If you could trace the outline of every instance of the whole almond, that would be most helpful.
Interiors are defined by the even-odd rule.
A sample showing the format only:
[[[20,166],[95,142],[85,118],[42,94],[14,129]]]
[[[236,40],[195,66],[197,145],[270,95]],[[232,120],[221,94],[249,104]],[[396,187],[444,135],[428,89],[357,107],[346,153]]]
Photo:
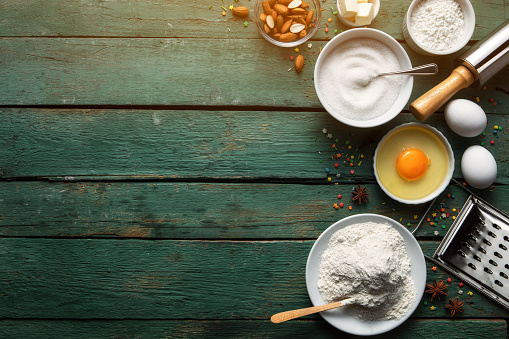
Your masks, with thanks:
[[[292,33],[288,32],[288,33],[281,34],[280,39],[280,41],[285,42],[289,42],[293,41],[297,38],[297,34]]]
[[[283,33],[283,34],[288,32],[292,24],[293,20],[289,19],[291,20],[286,21],[281,29],[281,33]]]
[[[270,6],[272,7],[276,4],[277,0],[268,0]]]
[[[283,5],[287,6],[294,0],[280,0],[277,2]]]
[[[309,4],[307,2],[303,1],[302,2],[300,6],[302,8],[308,8],[309,6]]]
[[[260,15],[260,20],[264,22],[266,21],[267,14],[266,16],[265,12],[262,12]]]
[[[313,19],[314,14],[314,10],[310,10],[307,14],[306,19],[306,26],[310,27],[309,26],[311,23]]]
[[[308,11],[302,8],[295,8],[290,11],[290,13],[293,15],[307,15],[308,13]]]
[[[299,40],[300,39],[304,38],[307,34],[307,30],[303,29],[305,30],[300,31],[298,35]]]
[[[264,26],[264,30],[268,35],[271,31],[271,30],[269,26],[265,23]]]
[[[247,17],[249,14],[249,9],[246,7],[240,6],[232,9],[232,14],[239,17]]]
[[[284,15],[282,16],[288,15],[289,11],[288,7],[279,3],[274,5],[274,10],[280,15]]]
[[[300,15],[292,15],[291,17],[293,18],[294,22],[297,22],[302,24],[306,26],[308,26],[306,22],[306,20],[304,16]]]
[[[304,64],[304,57],[302,55],[298,55],[295,59],[295,69],[297,72],[301,72],[303,70]]]
[[[264,11],[266,15],[270,15],[272,10],[272,9],[268,1],[263,1],[262,4],[263,11]]]
[[[273,18],[275,24],[277,21],[278,13],[274,10],[271,11],[271,15]]]
[[[279,32],[280,31],[281,33],[281,30],[284,24],[284,20],[283,15],[282,17],[281,15],[277,17],[276,26]]]

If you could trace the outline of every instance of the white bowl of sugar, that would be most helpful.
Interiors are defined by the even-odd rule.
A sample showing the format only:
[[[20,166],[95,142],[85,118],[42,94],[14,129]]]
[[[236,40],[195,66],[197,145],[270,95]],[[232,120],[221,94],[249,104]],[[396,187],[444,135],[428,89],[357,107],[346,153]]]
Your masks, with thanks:
[[[398,42],[389,35],[379,30],[368,28],[357,28],[348,30],[338,35],[328,42],[317,59],[314,72],[315,88],[318,97],[326,111],[339,121],[350,126],[364,128],[379,126],[393,119],[404,109],[408,102],[413,88],[413,77],[406,75],[385,76],[375,77],[380,73],[412,68],[411,62],[406,52]]]
[[[412,49],[421,54],[433,56],[436,55],[447,55],[452,54],[460,50],[469,42],[475,28],[475,12],[469,0],[414,0],[409,7],[403,25],[403,33],[405,40]]]

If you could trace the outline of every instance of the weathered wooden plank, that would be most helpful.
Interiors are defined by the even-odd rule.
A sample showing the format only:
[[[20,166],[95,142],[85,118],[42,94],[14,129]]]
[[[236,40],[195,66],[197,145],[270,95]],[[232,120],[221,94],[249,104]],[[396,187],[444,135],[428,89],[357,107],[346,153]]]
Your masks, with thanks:
[[[170,320],[121,320],[115,321],[87,320],[83,321],[61,320],[0,320],[0,330],[6,337],[31,339],[76,338],[85,337],[89,339],[104,338],[207,338],[215,337],[228,338],[272,338],[276,337],[309,338],[331,338],[339,335],[343,338],[349,338],[354,337],[341,332],[319,319],[306,321],[294,320],[290,323],[278,324],[272,324],[268,321],[238,320],[225,321],[195,320],[184,320],[180,321]],[[394,330],[382,335],[375,336],[371,338],[391,338],[398,339],[434,337],[456,339],[479,338],[481,328],[483,336],[495,339],[506,339],[506,321],[500,319],[486,320],[482,319],[470,320],[465,319],[454,321],[440,319],[434,320],[410,319]]]
[[[53,239],[1,238],[0,245],[0,318],[127,319],[199,319],[204,320],[237,319],[268,319],[272,314],[285,310],[310,306],[305,283],[305,268],[308,252],[315,241],[263,241],[259,242],[219,241],[158,241],[128,240],[118,241],[94,239]],[[465,293],[461,298],[465,303],[465,310],[458,318],[494,318],[509,317],[509,312],[478,293],[468,297]],[[445,307],[446,300],[442,298],[431,303],[438,309],[430,312],[429,305],[420,304],[414,316],[424,318],[450,317]],[[429,264],[428,279],[443,279],[448,276],[439,270],[433,272]],[[432,253],[438,242],[425,242],[421,243],[426,253]],[[456,287],[452,286],[446,291],[453,295]],[[424,296],[423,301],[429,301],[429,296]]]
[[[299,107],[322,108],[315,91],[313,77],[314,65],[321,46],[325,44],[314,40],[310,49],[305,45],[300,52],[306,58],[304,71],[298,74],[287,69],[294,67],[289,56],[298,54],[290,48],[286,50],[269,44],[260,39],[219,39],[131,38],[119,39],[97,38],[0,38],[0,62],[2,69],[0,76],[0,105],[178,105]],[[431,77],[416,77],[412,101],[448,76],[453,68],[453,57],[425,57],[411,51],[405,46],[414,65],[436,62],[440,70],[438,75]],[[493,90],[497,87],[507,87],[509,68],[506,68],[487,83],[492,96],[508,96]],[[469,88],[461,91],[457,96],[468,98],[480,94],[479,90]],[[495,112],[502,111],[497,107]]]
[[[0,36],[68,36],[141,37],[195,37],[218,38],[260,38],[255,25],[254,1],[242,0],[234,4],[248,7],[250,11],[247,29],[243,24],[247,19],[235,19],[228,10],[226,16],[222,16],[223,7],[227,8],[229,4],[216,0],[205,2],[192,2],[184,0],[166,1],[161,0],[149,1],[103,1],[91,0],[75,2],[64,2],[52,0],[42,2],[6,0],[1,3],[2,17],[0,24]],[[504,19],[504,10],[507,2],[503,0],[493,0],[488,2],[480,0],[473,0],[472,4],[476,13],[476,28],[472,39],[478,40],[487,34]],[[392,0],[383,2],[378,16],[370,27],[382,30],[399,39],[403,39],[401,28],[410,0],[400,1]],[[323,39],[327,36],[334,36],[333,29],[346,29],[332,13],[331,6],[336,9],[336,0],[318,1],[323,8],[322,15],[323,19],[321,27],[315,36],[316,39]],[[329,26],[329,32],[324,31],[327,18],[333,19]]]
[[[382,214],[392,218],[413,230],[427,210],[428,204],[414,206],[398,203],[386,196],[376,184],[367,184],[368,202],[360,205],[351,201],[353,184],[330,185],[272,184],[171,183],[101,182],[61,183],[36,182],[1,182],[0,187],[0,235],[10,237],[77,237],[174,239],[315,239],[328,227],[336,221],[353,214],[364,213]],[[466,200],[467,192],[451,184],[438,198],[431,211],[425,216],[432,218],[433,225],[426,221],[416,235],[440,239],[447,231]],[[509,187],[501,184],[491,191],[484,191],[483,197],[503,211],[509,211]],[[441,219],[440,204],[443,200],[446,212],[450,216]],[[345,203],[343,208],[335,209],[332,205]],[[437,213],[437,222],[431,213]],[[342,199],[336,198],[341,193]]]
[[[172,180],[218,180],[223,179],[304,182],[326,183],[326,168],[331,168],[332,182],[351,183],[360,180],[375,181],[372,165],[372,158],[377,144],[389,129],[402,123],[417,121],[409,113],[401,114],[391,122],[377,128],[359,129],[344,127],[325,112],[211,111],[183,110],[128,110],[0,109],[0,144],[0,177],[5,178],[28,177],[60,177],[72,180],[84,176],[107,176],[111,179],[128,177],[137,179]],[[504,128],[494,135],[492,126],[508,127],[507,115],[490,114],[485,139],[457,137],[446,125],[443,114],[436,114],[425,122],[441,130],[449,140],[455,153],[455,178],[461,178],[460,163],[462,152],[470,145],[484,143],[499,163],[498,183],[508,184],[508,136]],[[329,159],[341,151],[356,157],[353,168],[345,161],[346,157]],[[333,136],[329,139],[322,131],[324,127]],[[495,145],[488,145],[491,140],[495,141]],[[337,170],[334,163],[341,165]],[[336,180],[336,174],[342,177]]]

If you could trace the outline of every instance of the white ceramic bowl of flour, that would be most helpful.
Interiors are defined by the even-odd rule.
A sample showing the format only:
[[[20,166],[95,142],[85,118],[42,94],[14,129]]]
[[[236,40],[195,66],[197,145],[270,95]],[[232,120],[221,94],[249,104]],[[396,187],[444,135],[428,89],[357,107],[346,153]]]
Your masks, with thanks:
[[[403,22],[403,33],[405,40],[412,49],[421,54],[426,55],[446,55],[456,53],[467,44],[472,36],[475,26],[475,12],[469,0],[414,0],[409,7]]]
[[[337,120],[350,126],[365,128],[379,126],[393,119],[406,107],[413,88],[413,77],[407,75],[387,76],[372,78],[377,73],[406,69],[412,67],[411,62],[406,52],[398,42],[389,35],[379,30],[368,28],[356,28],[341,33],[328,42],[317,59],[314,72],[315,88],[318,97],[324,108]]]
[[[405,322],[417,308],[424,292],[426,279],[426,266],[423,253],[418,242],[406,228],[396,221],[386,216],[374,214],[357,214],[340,220],[329,227],[322,233],[313,246],[308,257],[306,268],[306,283],[309,296],[314,306],[322,305],[326,303],[319,290],[320,267],[325,253],[330,245],[330,240],[336,232],[343,230],[353,225],[369,223],[386,224],[401,236],[404,243],[407,256],[410,262],[410,276],[415,288],[415,297],[400,296],[410,303],[406,306],[406,312],[396,319],[386,320],[363,320],[349,313],[347,306],[319,313],[325,320],[338,329],[354,335],[376,335],[390,331]],[[394,252],[394,256],[388,256],[396,261],[390,265],[398,265],[399,254]],[[373,246],[366,251],[376,251],[378,246]],[[352,284],[354,284],[355,277],[352,277]],[[353,239],[358,235],[352,234]],[[376,252],[371,254],[376,257]],[[349,242],[343,245],[348,246]],[[383,241],[388,239],[379,239]]]

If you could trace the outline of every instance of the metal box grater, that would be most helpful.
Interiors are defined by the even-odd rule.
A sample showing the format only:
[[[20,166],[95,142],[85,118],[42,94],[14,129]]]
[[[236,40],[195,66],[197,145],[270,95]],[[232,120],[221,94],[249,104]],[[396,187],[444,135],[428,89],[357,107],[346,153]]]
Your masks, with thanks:
[[[509,308],[509,216],[503,212],[490,205],[472,193],[468,198],[451,227],[440,244],[433,256],[432,261],[442,268],[500,304],[507,309]]]

